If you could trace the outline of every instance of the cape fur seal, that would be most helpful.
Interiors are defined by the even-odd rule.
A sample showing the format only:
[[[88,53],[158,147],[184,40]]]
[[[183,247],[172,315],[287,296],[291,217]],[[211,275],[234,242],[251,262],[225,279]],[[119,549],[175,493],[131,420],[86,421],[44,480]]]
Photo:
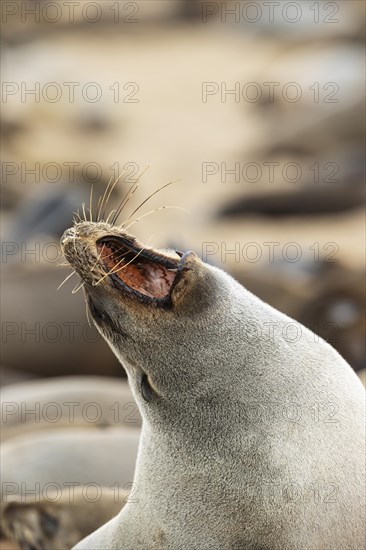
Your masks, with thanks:
[[[261,301],[220,269],[203,263],[194,253],[166,252],[144,247],[123,230],[105,223],[81,222],[65,232],[62,239],[63,254],[83,279],[86,298],[94,321],[126,369],[130,385],[141,412],[143,423],[134,481],[139,489],[139,503],[128,503],[116,517],[75,546],[77,550],[189,549],[209,550],[264,549],[359,549],[364,543],[364,390],[355,373],[334,349],[311,332]],[[294,326],[300,336],[293,338]],[[267,334],[268,324],[275,330]]]

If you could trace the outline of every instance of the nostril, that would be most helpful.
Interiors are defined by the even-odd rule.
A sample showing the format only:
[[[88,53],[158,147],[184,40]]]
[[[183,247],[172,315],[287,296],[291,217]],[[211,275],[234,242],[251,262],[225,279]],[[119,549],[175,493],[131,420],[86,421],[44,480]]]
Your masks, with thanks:
[[[68,228],[70,229],[65,230],[61,238],[61,243],[63,243],[68,239],[77,237],[78,235],[74,228]]]

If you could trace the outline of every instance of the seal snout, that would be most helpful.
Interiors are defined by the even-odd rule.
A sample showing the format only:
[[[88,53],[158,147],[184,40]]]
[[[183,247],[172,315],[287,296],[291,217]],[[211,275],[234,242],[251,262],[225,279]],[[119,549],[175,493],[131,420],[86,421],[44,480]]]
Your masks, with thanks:
[[[63,245],[65,244],[67,240],[71,239],[75,239],[73,238],[77,237],[77,233],[74,227],[72,227],[65,230],[60,240],[62,246]]]
[[[63,234],[60,240],[61,249],[66,259],[82,279],[89,284],[94,285],[104,275],[97,269],[97,261],[95,247],[95,240],[91,232],[93,228],[91,224],[79,224],[66,230]]]
[[[70,256],[70,252],[75,249],[75,244],[78,237],[78,235],[74,228],[73,227],[66,230],[65,231],[62,236],[60,240],[60,243],[62,251],[68,261],[70,262],[71,257]]]
[[[168,306],[172,305],[173,291],[181,280],[185,273],[191,270],[193,253],[162,250],[150,248],[138,242],[135,238],[119,228],[103,223],[82,222],[66,230],[61,238],[61,247],[65,257],[82,279],[92,287],[100,285],[100,289],[112,289],[126,295],[137,298],[145,304],[150,302],[156,305]]]

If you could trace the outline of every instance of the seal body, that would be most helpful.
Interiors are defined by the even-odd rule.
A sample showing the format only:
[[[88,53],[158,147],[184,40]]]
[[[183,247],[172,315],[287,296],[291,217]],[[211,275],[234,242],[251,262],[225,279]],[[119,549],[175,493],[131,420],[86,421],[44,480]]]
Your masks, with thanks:
[[[145,248],[125,232],[103,223],[82,223],[66,232],[62,240],[65,256],[83,279],[86,297],[94,321],[126,369],[132,390],[141,412],[143,424],[134,480],[138,489],[138,502],[128,502],[119,515],[77,545],[75,549],[179,549],[196,548],[200,550],[271,549],[357,549],[362,547],[365,534],[364,477],[364,390],[355,373],[334,349],[310,331],[261,301],[221,270],[205,264],[192,253],[167,253]]]

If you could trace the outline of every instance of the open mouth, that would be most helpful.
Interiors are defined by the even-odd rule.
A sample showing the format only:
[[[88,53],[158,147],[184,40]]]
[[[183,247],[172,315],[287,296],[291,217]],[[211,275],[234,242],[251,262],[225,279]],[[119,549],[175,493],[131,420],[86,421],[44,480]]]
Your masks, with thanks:
[[[183,266],[182,258],[183,253],[177,252],[180,259],[170,258],[150,249],[136,248],[127,240],[122,237],[110,236],[98,240],[96,244],[98,254],[109,276],[116,286],[122,286],[124,290],[138,295],[148,301],[152,300],[166,302],[169,298],[173,287]]]

